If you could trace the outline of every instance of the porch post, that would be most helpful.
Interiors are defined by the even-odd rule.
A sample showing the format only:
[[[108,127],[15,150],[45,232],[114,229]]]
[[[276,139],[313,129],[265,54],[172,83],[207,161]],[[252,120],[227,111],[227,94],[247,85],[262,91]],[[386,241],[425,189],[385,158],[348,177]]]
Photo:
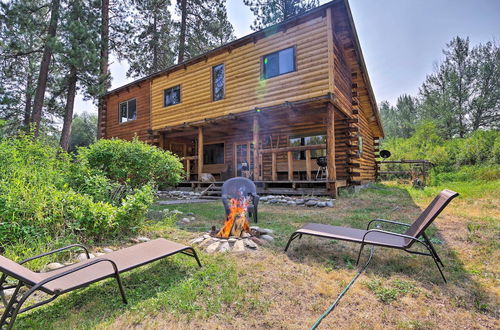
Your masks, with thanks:
[[[260,173],[259,168],[260,170],[259,157],[259,123],[257,115],[256,114],[253,118],[253,135],[254,153],[253,157],[254,165],[254,181],[260,180]]]
[[[164,133],[160,132],[159,133],[159,148],[163,150],[165,149],[165,137]]]
[[[328,103],[327,108],[327,170],[328,172],[327,181],[329,181],[328,186],[329,189],[335,189],[336,171],[335,158],[335,126],[334,128],[335,120],[335,112],[333,103]],[[329,183],[333,181],[333,184]]]
[[[198,127],[198,163],[197,161],[198,167],[198,181],[201,181],[201,177],[203,170],[203,162],[204,158],[203,151],[203,131],[202,127]]]

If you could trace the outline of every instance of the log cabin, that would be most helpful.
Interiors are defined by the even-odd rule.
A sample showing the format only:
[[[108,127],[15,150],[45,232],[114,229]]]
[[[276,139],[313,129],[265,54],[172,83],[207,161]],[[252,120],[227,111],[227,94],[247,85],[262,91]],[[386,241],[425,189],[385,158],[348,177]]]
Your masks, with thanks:
[[[384,135],[377,106],[347,0],[335,0],[283,22],[243,37],[206,53],[108,92],[98,132],[102,138],[140,139],[178,155],[184,163],[186,174],[185,186],[203,187],[207,172],[219,183],[233,176],[246,176],[252,178],[261,192],[297,194],[336,194],[339,187],[362,184],[376,179],[378,142]]]

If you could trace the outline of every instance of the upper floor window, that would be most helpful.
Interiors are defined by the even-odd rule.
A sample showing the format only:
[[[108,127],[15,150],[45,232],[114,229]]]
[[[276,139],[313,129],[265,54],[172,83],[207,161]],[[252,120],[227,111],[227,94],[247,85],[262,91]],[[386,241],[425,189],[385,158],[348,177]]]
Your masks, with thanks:
[[[263,56],[263,65],[262,63],[263,71],[263,78],[266,79],[290,72],[295,71],[295,47],[291,47]]]
[[[164,90],[164,105],[165,107],[177,104],[181,102],[181,90],[180,85],[178,85]]]
[[[216,101],[220,100],[224,98],[225,90],[225,75],[224,64],[218,64],[220,65],[213,66],[212,69],[212,86],[213,100]]]
[[[132,99],[120,103],[119,106],[119,122],[122,123],[137,119],[136,118],[136,99]]]

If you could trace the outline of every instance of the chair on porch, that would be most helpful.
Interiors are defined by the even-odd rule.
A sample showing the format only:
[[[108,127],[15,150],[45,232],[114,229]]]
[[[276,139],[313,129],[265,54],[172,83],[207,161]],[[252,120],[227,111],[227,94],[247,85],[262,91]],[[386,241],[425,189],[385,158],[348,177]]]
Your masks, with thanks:
[[[257,223],[258,219],[257,213],[258,207],[258,203],[260,198],[257,194],[256,187],[253,181],[249,179],[242,177],[234,177],[224,182],[221,192],[222,196],[222,201],[224,205],[226,216],[230,214],[230,199],[235,198],[250,197],[251,203],[248,208],[249,216],[253,218],[254,222]]]

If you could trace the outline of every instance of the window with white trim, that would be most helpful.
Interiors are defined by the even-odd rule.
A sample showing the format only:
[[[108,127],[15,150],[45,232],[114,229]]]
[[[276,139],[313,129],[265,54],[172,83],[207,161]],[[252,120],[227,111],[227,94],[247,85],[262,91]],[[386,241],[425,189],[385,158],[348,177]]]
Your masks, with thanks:
[[[124,123],[130,121],[135,120],[137,116],[136,111],[136,99],[132,99],[120,103],[119,106],[119,121],[120,123]]]

